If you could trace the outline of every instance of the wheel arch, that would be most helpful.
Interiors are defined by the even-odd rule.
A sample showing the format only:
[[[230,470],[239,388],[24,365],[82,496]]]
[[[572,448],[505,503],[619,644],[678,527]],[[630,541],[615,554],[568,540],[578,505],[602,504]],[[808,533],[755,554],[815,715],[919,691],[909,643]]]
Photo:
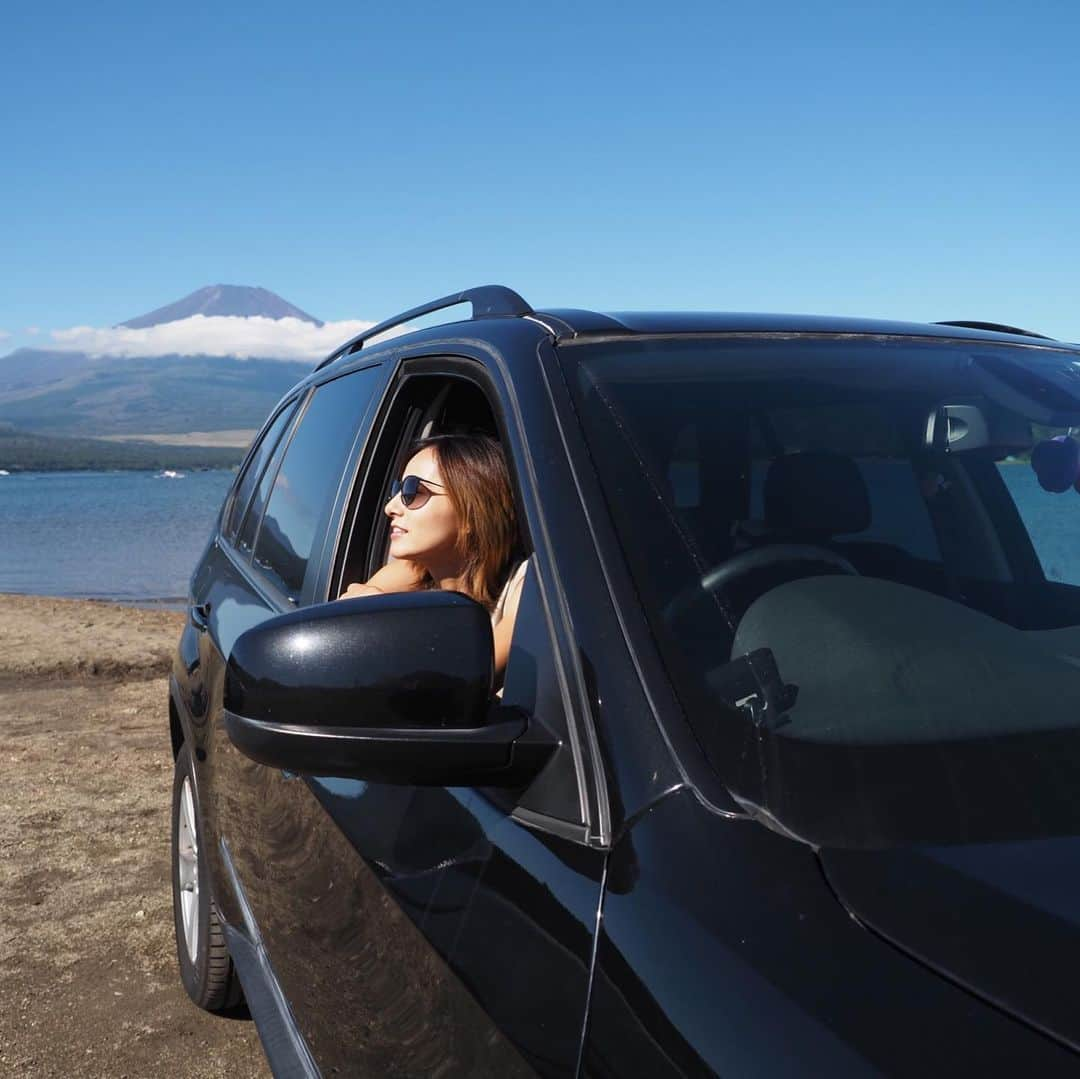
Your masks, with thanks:
[[[190,721],[180,699],[180,688],[173,675],[169,681],[169,693],[168,704],[170,739],[174,763],[184,743],[190,740]]]

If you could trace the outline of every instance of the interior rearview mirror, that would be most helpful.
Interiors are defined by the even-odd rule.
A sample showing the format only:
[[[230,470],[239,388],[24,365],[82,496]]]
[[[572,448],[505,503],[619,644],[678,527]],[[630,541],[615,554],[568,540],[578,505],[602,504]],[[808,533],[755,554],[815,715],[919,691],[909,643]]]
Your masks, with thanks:
[[[925,437],[925,448],[938,452],[958,453],[984,448],[991,444],[988,422],[981,410],[976,405],[956,404],[946,404],[937,406],[927,419]]]

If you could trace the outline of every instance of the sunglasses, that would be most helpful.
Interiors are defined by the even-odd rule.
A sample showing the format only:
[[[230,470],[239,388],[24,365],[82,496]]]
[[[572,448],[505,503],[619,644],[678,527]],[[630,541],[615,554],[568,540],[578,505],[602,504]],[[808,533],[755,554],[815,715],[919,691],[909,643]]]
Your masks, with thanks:
[[[445,493],[429,490],[429,486],[440,487],[444,485],[413,475],[408,475],[399,480],[394,480],[391,486],[390,499],[400,496],[403,505],[407,508],[420,508],[427,502],[430,497]]]

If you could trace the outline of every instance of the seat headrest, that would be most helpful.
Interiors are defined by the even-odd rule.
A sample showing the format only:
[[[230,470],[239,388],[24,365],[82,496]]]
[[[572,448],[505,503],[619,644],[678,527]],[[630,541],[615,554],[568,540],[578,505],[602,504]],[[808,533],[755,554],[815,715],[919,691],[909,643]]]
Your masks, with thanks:
[[[865,531],[871,524],[871,507],[866,485],[855,461],[844,455],[821,452],[806,452],[779,457],[771,463],[764,483],[764,507],[766,523],[772,528],[830,536]]]

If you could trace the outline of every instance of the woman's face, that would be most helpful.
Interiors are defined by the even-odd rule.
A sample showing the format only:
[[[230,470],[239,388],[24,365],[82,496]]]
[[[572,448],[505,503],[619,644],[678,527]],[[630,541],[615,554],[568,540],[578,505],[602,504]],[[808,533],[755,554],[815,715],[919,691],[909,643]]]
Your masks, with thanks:
[[[405,507],[398,493],[386,504],[385,512],[391,520],[390,552],[394,557],[415,560],[429,566],[433,563],[442,563],[458,557],[458,542],[460,523],[439,468],[437,456],[433,448],[427,446],[409,459],[400,478],[412,475],[431,482],[430,486],[423,484],[412,507]]]

